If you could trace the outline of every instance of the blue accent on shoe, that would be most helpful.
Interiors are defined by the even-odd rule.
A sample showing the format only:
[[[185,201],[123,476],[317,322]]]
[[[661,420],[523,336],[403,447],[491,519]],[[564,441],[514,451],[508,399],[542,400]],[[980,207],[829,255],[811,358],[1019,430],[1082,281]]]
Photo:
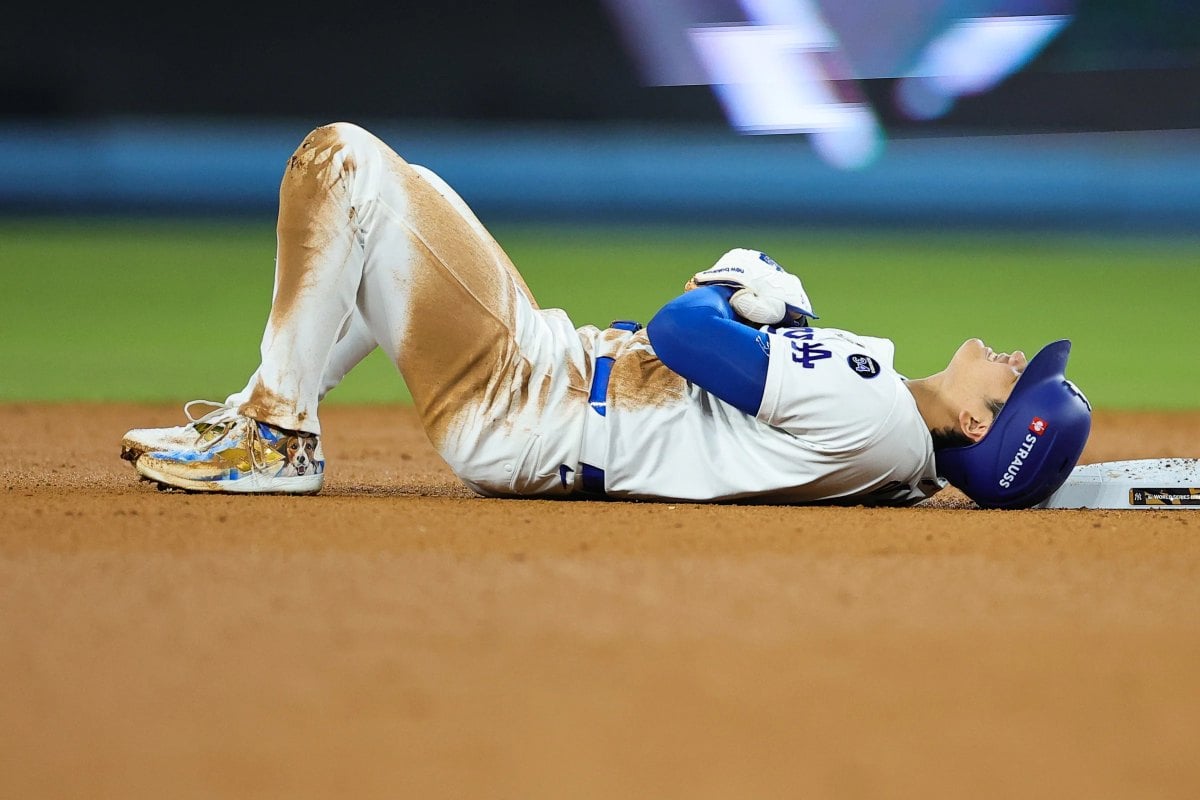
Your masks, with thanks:
[[[269,424],[255,420],[259,434],[267,441],[272,443],[276,442],[283,437],[283,433]]]
[[[206,451],[199,451],[192,449],[187,450],[167,451],[158,451],[147,454],[153,457],[165,460],[170,460],[178,462],[192,462],[206,460],[210,457],[210,453]]]

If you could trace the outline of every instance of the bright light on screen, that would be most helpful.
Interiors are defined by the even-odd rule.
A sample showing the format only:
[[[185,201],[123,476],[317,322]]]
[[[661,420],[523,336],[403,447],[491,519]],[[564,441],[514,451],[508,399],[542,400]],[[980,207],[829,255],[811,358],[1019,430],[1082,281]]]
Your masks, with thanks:
[[[711,85],[732,127],[746,134],[808,134],[818,155],[833,166],[850,169],[866,166],[878,157],[885,135],[876,112],[856,85],[858,79],[899,78],[894,101],[900,111],[914,120],[930,120],[946,114],[959,97],[986,92],[1026,64],[1070,22],[1074,0],[732,0],[607,0],[649,85]]]

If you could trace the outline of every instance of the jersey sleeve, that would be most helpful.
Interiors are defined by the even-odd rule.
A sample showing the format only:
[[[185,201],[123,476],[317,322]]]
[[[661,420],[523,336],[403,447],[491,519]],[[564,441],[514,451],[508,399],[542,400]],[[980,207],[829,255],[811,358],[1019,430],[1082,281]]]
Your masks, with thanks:
[[[721,286],[703,286],[681,295],[664,306],[647,325],[647,336],[658,357],[668,368],[752,417],[761,406],[768,368],[767,333],[738,321],[728,303],[734,289]]]
[[[762,422],[808,440],[815,445],[842,451],[865,445],[875,438],[895,403],[899,379],[891,368],[891,342],[854,336],[834,329],[804,328],[769,328],[769,362],[762,401],[756,416]]]

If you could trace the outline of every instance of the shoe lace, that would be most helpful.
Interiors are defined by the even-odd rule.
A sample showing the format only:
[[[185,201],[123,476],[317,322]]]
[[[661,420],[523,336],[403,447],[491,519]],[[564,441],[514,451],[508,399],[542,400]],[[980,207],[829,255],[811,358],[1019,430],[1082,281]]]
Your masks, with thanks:
[[[190,401],[183,406],[184,414],[192,424],[201,423],[209,423],[223,421],[232,416],[236,416],[237,407],[229,403],[199,399]],[[200,416],[196,416],[191,412],[192,406],[211,406],[213,410]]]
[[[267,466],[266,462],[261,462],[259,456],[264,446],[263,443],[265,440],[260,429],[260,424],[255,420],[251,418],[246,418],[249,425],[249,456],[252,467],[256,470],[264,470]]]
[[[266,469],[267,464],[260,459],[260,452],[264,440],[257,421],[240,414],[236,405],[200,399],[189,401],[184,407],[184,412],[191,424],[198,431],[196,446],[199,451],[207,451],[221,442],[236,428],[238,420],[245,419],[248,426],[249,445],[248,452],[252,467],[256,470]],[[211,411],[199,417],[193,415],[191,408],[198,405],[212,407]],[[213,430],[217,431],[217,435],[207,440],[203,440],[203,434]]]
[[[188,418],[190,426],[197,431],[196,447],[202,451],[207,450],[219,443],[235,428],[239,415],[237,406],[221,402],[200,399],[190,401],[184,405],[184,414]],[[212,410],[200,416],[195,416],[191,410],[193,406],[210,406]],[[207,440],[202,437],[210,431],[215,431],[219,435]]]

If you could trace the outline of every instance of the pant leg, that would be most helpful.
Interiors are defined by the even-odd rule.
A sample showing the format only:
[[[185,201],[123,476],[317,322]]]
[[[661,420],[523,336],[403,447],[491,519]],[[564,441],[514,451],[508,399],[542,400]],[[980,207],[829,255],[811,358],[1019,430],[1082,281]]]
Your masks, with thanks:
[[[356,179],[354,159],[330,128],[321,128],[308,135],[288,161],[281,184],[277,229],[276,268],[271,310],[260,347],[261,363],[251,381],[240,412],[283,428],[320,433],[317,409],[325,369],[336,342],[354,315],[364,262],[358,224],[355,218],[356,193],[362,192]]]
[[[242,413],[285,428],[319,432],[316,405],[338,365],[363,357],[353,348],[338,353],[338,334],[361,321],[365,332],[353,342],[377,341],[404,375],[430,439],[458,472],[479,433],[550,406],[561,392],[586,393],[582,351],[554,332],[505,253],[461,200],[432,172],[408,164],[376,137],[356,126],[340,123],[314,130],[290,158],[280,189],[277,266],[272,308],[261,345],[262,361],[242,408]]]
[[[349,319],[345,322],[341,333],[337,336],[321,380],[318,400],[323,399],[327,393],[337,386],[350,370],[364,359],[377,347],[377,343],[371,334],[360,312],[356,307]],[[259,373],[257,368],[243,389],[226,397],[225,404],[240,407],[247,402],[258,380]]]
[[[344,324],[344,331],[337,339],[332,349],[323,372],[318,399],[323,399],[328,392],[337,386],[348,373],[377,347],[377,342],[371,334],[361,313],[356,306],[350,317]]]

